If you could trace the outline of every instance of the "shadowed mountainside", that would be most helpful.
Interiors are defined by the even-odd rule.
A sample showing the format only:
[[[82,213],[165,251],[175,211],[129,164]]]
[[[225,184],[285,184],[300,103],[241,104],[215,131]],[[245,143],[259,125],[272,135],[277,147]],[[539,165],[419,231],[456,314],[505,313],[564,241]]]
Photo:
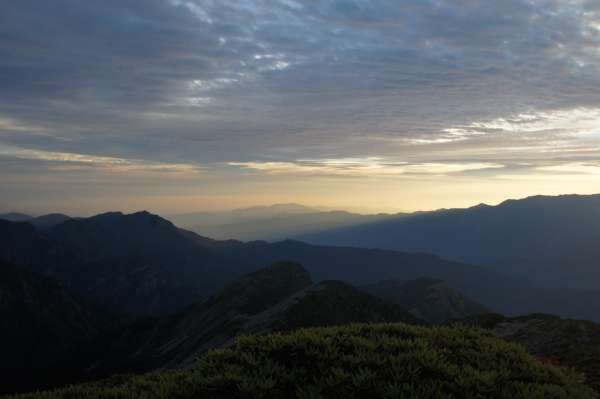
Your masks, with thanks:
[[[295,238],[312,244],[390,249],[413,253],[431,253],[447,259],[473,263],[486,263],[501,259],[546,259],[575,249],[587,241],[600,235],[600,194],[588,195],[535,196],[519,200],[507,200],[496,206],[480,205],[465,209],[453,209],[413,214],[400,218],[306,235],[300,235]]]
[[[267,265],[280,260],[288,260],[303,264],[311,274],[314,281],[337,279],[359,286],[389,279],[411,280],[424,276],[443,280],[452,284],[460,293],[494,311],[513,316],[539,312],[556,314],[563,317],[583,318],[600,321],[600,291],[578,291],[567,289],[557,289],[553,290],[537,287],[527,280],[508,278],[496,272],[480,267],[463,263],[444,260],[434,255],[402,253],[390,250],[317,246],[295,241],[288,240],[273,244],[253,242],[226,251],[227,254],[261,265]]]
[[[582,290],[598,290],[600,286],[600,236],[591,239],[585,244],[579,246],[575,249],[546,260],[528,260],[524,259],[510,260],[499,260],[482,266],[494,270],[510,277],[524,277],[539,285],[551,288],[565,287]]]
[[[237,260],[217,252],[202,244],[202,238],[193,233],[178,229],[171,223],[155,215],[143,212],[130,215],[112,213],[81,220],[70,219],[45,232],[36,231],[30,223],[17,223],[0,220],[0,258],[12,260],[38,273],[57,278],[82,294],[139,315],[160,315],[173,312],[207,297],[228,282],[258,268],[247,262]]]
[[[67,287],[57,280],[38,275],[12,262],[0,260],[0,341],[0,371],[2,375],[0,386],[0,393],[9,392],[28,387],[32,379],[37,383],[42,383],[44,375],[44,368],[75,346],[101,333],[133,322],[134,318],[108,306],[86,298]]]
[[[453,318],[462,318],[490,312],[486,307],[466,297],[454,289],[450,283],[438,279],[422,277],[409,281],[401,281],[397,279],[386,280],[371,284],[361,286],[360,289],[371,294],[392,300],[408,310],[413,315],[433,324],[437,324]]]
[[[308,271],[298,264],[291,262],[280,262],[233,281],[208,299],[172,315],[144,321],[107,333],[76,348],[63,361],[68,366],[64,374],[81,379],[97,378],[117,372],[139,372],[192,366],[197,358],[211,349],[230,345],[233,338],[243,334],[287,331],[309,326],[328,326],[358,322],[402,321],[413,324],[425,324],[423,320],[416,318],[393,302],[365,293],[346,283],[335,281],[327,281],[313,286]]]

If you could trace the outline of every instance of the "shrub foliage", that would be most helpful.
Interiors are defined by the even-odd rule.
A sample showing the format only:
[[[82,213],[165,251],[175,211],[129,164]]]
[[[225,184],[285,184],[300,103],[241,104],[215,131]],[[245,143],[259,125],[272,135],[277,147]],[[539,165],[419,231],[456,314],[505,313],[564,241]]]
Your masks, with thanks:
[[[297,398],[430,398],[434,399],[465,398],[597,398],[595,391],[583,384],[584,376],[568,369],[539,361],[527,353],[522,346],[500,340],[492,331],[465,326],[441,327],[419,327],[398,323],[385,324],[354,324],[340,327],[302,329],[289,334],[277,334],[238,337],[231,348],[211,351],[192,369],[105,380],[56,390],[19,396],[27,399],[82,398]]]

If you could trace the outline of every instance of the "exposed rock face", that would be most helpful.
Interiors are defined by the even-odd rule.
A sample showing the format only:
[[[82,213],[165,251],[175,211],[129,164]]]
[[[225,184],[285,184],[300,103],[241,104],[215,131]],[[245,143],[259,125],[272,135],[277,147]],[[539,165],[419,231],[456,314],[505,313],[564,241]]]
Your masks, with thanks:
[[[490,312],[486,307],[468,298],[460,293],[448,282],[432,278],[420,277],[410,281],[401,281],[397,279],[386,280],[376,283],[362,286],[361,289],[372,294],[389,299],[397,303],[414,315],[433,324],[437,324],[453,318],[462,318]]]
[[[500,336],[509,341],[522,344],[528,351],[537,356],[547,358],[555,356],[560,363],[566,363],[577,371],[586,374],[586,383],[596,390],[600,392],[600,324],[587,320],[563,319],[555,315],[543,314],[533,314],[519,317],[507,318],[499,313],[481,315],[459,320],[450,320],[446,324],[458,323],[479,326],[493,330]]]
[[[27,383],[27,378],[35,378],[49,363],[75,346],[101,333],[134,321],[132,317],[118,311],[106,305],[95,302],[76,293],[57,280],[41,276],[11,262],[0,260],[0,347],[0,368],[2,375],[0,386],[0,393],[18,389]]]
[[[234,281],[206,300],[172,315],[133,324],[94,339],[75,349],[66,361],[70,368],[66,372],[80,379],[98,378],[117,372],[142,372],[192,366],[196,360],[210,349],[229,345],[234,337],[244,334],[294,330],[303,327],[336,325],[354,322],[369,322],[402,321],[413,324],[425,324],[391,301],[368,294],[346,283],[335,281],[327,281],[311,286],[310,274],[300,265],[292,262],[279,262]],[[89,370],[83,374],[75,374],[82,370]]]

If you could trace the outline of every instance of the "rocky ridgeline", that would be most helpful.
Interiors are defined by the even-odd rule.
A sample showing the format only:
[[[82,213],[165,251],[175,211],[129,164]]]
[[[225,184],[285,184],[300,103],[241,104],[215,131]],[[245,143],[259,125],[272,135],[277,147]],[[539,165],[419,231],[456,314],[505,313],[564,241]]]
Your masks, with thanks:
[[[491,312],[489,309],[461,294],[448,282],[439,279],[420,277],[414,280],[402,281],[395,279],[385,280],[377,283],[365,285],[360,287],[363,291],[392,300],[400,305],[416,317],[423,319],[432,324],[438,324],[450,319],[468,317]]]
[[[406,322],[410,324],[425,324],[424,320],[418,319],[393,302],[363,292],[347,283],[335,281],[326,281],[313,286],[309,274],[301,265],[291,262],[279,262],[234,281],[206,300],[172,315],[136,323],[100,336],[75,349],[64,363],[68,366],[65,373],[81,380],[102,377],[113,373],[138,372],[190,367],[210,349],[230,346],[234,337],[252,333],[262,334],[277,331],[289,331],[304,327],[342,325],[354,322]]]

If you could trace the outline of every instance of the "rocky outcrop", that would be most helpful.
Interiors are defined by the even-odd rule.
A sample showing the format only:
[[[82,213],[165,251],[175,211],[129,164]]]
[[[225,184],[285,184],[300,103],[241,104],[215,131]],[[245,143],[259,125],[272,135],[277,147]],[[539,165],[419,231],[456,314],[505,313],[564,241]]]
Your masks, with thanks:
[[[453,318],[462,318],[490,312],[486,307],[468,298],[460,293],[448,282],[434,278],[420,277],[414,280],[402,281],[396,279],[386,280],[376,283],[362,286],[361,289],[374,295],[389,299],[397,303],[414,315],[433,324],[437,324]]]

